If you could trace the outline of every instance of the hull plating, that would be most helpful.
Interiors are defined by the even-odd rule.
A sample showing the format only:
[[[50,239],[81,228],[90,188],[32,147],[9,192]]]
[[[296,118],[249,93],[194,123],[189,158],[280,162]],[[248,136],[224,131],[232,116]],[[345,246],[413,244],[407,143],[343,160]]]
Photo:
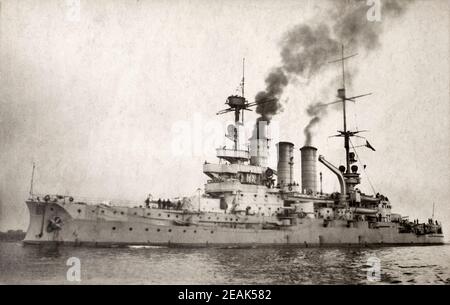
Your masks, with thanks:
[[[276,217],[239,216],[230,214],[212,213],[191,214],[180,211],[139,208],[113,207],[98,205],[84,205],[68,203],[40,203],[31,201],[27,203],[30,213],[30,223],[24,243],[29,244],[59,244],[108,246],[119,245],[211,246],[263,246],[267,245],[290,246],[355,246],[378,245],[419,245],[444,244],[444,238],[442,234],[417,235],[413,233],[399,233],[397,223],[379,223],[357,222],[349,224],[346,220],[335,220],[326,222],[322,219],[297,219],[295,225],[268,229],[263,228],[263,222],[274,222]],[[60,229],[52,228],[49,224],[56,217],[61,219]],[[190,224],[185,223],[185,219],[196,220]]]

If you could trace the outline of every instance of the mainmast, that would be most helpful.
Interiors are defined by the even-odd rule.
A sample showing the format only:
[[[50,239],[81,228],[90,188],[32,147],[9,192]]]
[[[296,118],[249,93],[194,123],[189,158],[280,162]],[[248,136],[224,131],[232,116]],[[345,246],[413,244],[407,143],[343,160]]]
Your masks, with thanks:
[[[344,52],[344,45],[342,45],[341,52],[341,58],[329,63],[341,62],[342,66],[342,88],[338,89],[338,93],[337,97],[341,99],[337,101],[326,105],[338,103],[342,103],[343,115],[343,131],[338,131],[343,138],[344,136],[344,146],[346,153],[346,173],[350,173],[350,166],[351,162],[350,157],[350,137],[354,136],[361,131],[351,131],[347,130],[346,111],[346,101],[356,102],[355,100],[362,97],[367,96],[373,94],[371,93],[350,97],[346,97],[345,69],[345,60],[353,57],[359,54],[355,54],[345,57]]]
[[[353,186],[359,183],[359,174],[356,173],[357,169],[353,170],[351,164],[355,162],[354,157],[354,153],[350,153],[350,138],[355,136],[362,131],[352,131],[347,129],[347,116],[346,111],[347,101],[356,102],[356,99],[373,94],[371,93],[350,97],[346,97],[346,86],[345,63],[346,60],[355,56],[359,54],[348,55],[350,56],[345,56],[344,45],[342,45],[341,52],[341,58],[330,62],[331,63],[340,62],[342,66],[342,88],[338,89],[337,94],[339,100],[325,105],[324,106],[338,103],[342,103],[343,117],[343,130],[338,132],[337,137],[344,137],[345,158],[346,162],[345,170],[342,170],[346,179],[347,189],[352,190]]]
[[[329,63],[341,62],[342,66],[342,88],[338,90],[338,98],[342,99],[337,102],[342,102],[343,116],[343,131],[340,132],[344,138],[344,146],[346,154],[346,173],[350,173],[350,135],[347,129],[346,114],[346,100],[352,100],[351,98],[347,98],[346,95],[345,71],[345,60],[346,60],[357,55],[358,54],[354,54],[346,57],[344,55],[344,45],[342,45],[341,52],[341,59],[336,60]]]

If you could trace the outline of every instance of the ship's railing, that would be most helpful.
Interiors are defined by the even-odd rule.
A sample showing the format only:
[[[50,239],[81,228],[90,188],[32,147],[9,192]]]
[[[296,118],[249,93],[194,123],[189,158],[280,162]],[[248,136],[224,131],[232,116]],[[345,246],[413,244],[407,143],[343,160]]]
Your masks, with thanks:
[[[248,159],[250,158],[250,154],[249,151],[245,150],[236,150],[219,148],[219,149],[216,150],[216,153],[217,157],[222,158],[231,158]]]

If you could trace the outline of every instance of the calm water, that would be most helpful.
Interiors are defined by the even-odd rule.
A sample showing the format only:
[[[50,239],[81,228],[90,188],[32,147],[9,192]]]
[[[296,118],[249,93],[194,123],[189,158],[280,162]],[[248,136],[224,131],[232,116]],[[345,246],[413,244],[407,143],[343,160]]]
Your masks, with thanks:
[[[450,246],[374,248],[368,249],[328,248],[301,249],[287,248],[219,249],[214,248],[188,249],[157,247],[147,248],[83,248],[63,247],[55,248],[32,246],[24,246],[19,242],[0,242],[0,283],[73,284],[65,279],[69,267],[65,265],[69,257],[78,257],[81,262],[81,284],[88,284],[229,284],[343,284],[372,283],[367,280],[368,258],[377,257],[381,263],[381,284],[450,284]]]

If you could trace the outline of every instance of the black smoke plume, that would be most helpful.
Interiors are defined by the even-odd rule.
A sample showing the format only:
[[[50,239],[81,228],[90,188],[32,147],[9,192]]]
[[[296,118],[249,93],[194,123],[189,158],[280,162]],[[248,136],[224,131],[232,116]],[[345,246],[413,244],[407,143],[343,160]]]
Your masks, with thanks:
[[[324,105],[324,104],[320,102],[316,102],[316,103],[311,104],[308,106],[306,111],[309,116],[311,119],[308,124],[305,128],[304,130],[305,138],[305,145],[307,146],[311,146],[312,144],[312,129],[319,123],[321,119],[326,113],[327,109]]]
[[[281,43],[281,53],[282,65],[272,70],[266,79],[266,89],[258,93],[255,98],[256,102],[270,101],[258,106],[256,111],[260,116],[259,120],[270,121],[271,117],[283,109],[280,101],[284,88],[288,85],[289,79],[299,77],[310,81],[322,71],[329,68],[337,69],[336,66],[326,64],[331,60],[339,57],[342,45],[352,52],[363,51],[366,55],[381,46],[380,37],[386,21],[403,14],[415,0],[380,0],[381,6],[380,22],[374,20],[370,21],[367,14],[371,8],[365,1],[357,0],[328,1],[330,9],[325,16],[320,19],[326,21],[319,23],[314,20],[307,23],[296,25],[285,33]],[[307,108],[307,113],[311,119],[304,129],[307,143],[311,144],[312,137],[311,128],[318,124],[326,112],[322,107],[317,107],[318,103],[314,103]],[[352,80],[350,75],[346,75],[346,81],[350,84]],[[329,86],[329,90],[336,90],[337,86]],[[355,73],[352,73],[351,77],[355,77]]]
[[[278,113],[282,108],[281,104],[279,101],[284,89],[288,83],[288,79],[283,69],[279,67],[271,71],[265,80],[266,85],[266,89],[260,92],[256,95],[255,100],[258,104],[256,112],[262,116],[257,121],[265,121],[270,122],[272,116]]]

